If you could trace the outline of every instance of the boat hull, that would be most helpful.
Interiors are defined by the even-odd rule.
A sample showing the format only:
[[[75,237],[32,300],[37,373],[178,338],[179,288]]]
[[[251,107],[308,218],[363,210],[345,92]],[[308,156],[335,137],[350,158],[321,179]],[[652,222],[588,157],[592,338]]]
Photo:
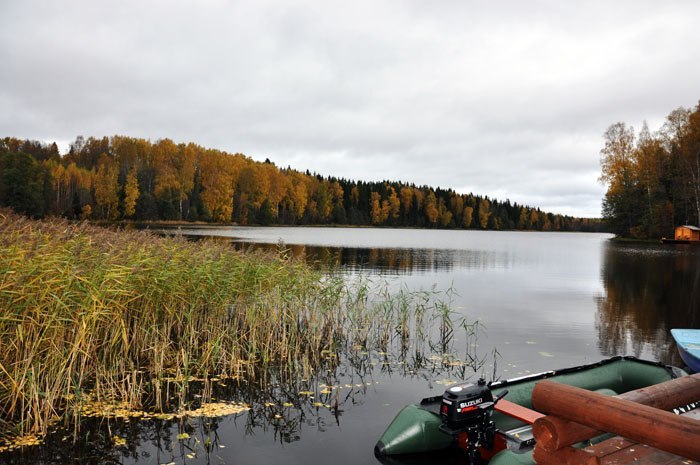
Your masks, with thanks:
[[[631,357],[615,357],[594,364],[552,371],[516,379],[491,383],[491,390],[494,397],[507,389],[508,393],[506,397],[509,401],[530,409],[532,408],[532,391],[536,383],[544,379],[549,379],[566,384],[611,395],[619,394],[651,385],[661,383],[686,374],[683,370],[665,365],[641,360]],[[439,427],[442,422],[437,412],[440,396],[423,400],[420,406],[416,405],[405,407],[389,426],[378,442],[374,452],[380,459],[393,456],[393,460],[384,460],[385,463],[396,463],[397,456],[444,449],[452,445],[453,441],[451,437],[439,431]],[[495,465],[532,464],[532,441],[512,442],[512,434],[508,440],[508,448],[495,454],[488,464]],[[523,422],[496,411],[493,415],[493,420],[499,432],[517,431],[528,426]]]
[[[700,373],[700,330],[696,329],[672,329],[671,333],[676,342],[679,353],[682,359],[689,369],[696,373]]]

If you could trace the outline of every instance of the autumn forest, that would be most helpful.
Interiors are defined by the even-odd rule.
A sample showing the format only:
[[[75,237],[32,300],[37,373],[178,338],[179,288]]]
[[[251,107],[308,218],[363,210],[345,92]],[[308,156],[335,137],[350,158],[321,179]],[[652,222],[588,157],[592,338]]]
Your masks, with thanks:
[[[623,122],[612,124],[604,134],[604,146],[601,152],[602,180],[608,187],[603,204],[603,216],[611,232],[628,237],[657,239],[662,236],[673,237],[674,225],[698,225],[700,217],[700,103],[694,108],[678,108],[669,113],[660,129],[652,134],[645,122],[637,135],[634,129]]]
[[[76,138],[66,155],[60,155],[57,145],[7,137],[0,141],[0,203],[35,218],[50,215],[73,219],[159,221],[165,220],[247,224],[295,224],[308,225],[329,224],[455,228],[572,231],[594,231],[600,228],[600,221],[543,212],[535,208],[472,194],[460,194],[452,190],[392,182],[365,182],[327,177],[277,166],[269,161],[257,162],[246,156],[202,147],[193,143],[176,143],[166,138],[155,142],[129,137],[116,136],[97,138]]]

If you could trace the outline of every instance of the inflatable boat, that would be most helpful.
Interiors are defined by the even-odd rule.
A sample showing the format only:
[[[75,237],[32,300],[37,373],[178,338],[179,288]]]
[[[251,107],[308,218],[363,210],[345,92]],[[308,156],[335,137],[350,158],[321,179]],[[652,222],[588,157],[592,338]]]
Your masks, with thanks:
[[[388,427],[375,446],[375,455],[384,464],[414,463],[418,454],[450,454],[460,456],[459,463],[499,465],[511,465],[534,464],[532,453],[535,442],[532,433],[532,423],[540,414],[532,409],[532,392],[537,382],[546,379],[610,395],[616,395],[667,381],[688,374],[679,368],[630,357],[614,357],[597,363],[546,372],[519,378],[488,383],[482,379],[472,383],[459,383],[448,387],[443,395],[424,399],[418,404],[409,405],[403,408]]]

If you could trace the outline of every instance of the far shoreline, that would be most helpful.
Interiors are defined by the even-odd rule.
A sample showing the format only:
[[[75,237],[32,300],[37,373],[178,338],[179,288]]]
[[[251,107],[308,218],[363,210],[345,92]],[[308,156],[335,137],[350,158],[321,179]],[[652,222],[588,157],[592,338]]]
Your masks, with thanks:
[[[214,223],[199,221],[192,222],[175,220],[165,221],[86,221],[90,224],[102,227],[132,227],[147,230],[153,228],[166,228],[193,227],[205,229],[216,229],[224,227],[257,228],[320,228],[355,229],[413,230],[438,231],[461,231],[486,232],[561,233],[609,234],[613,234],[606,231],[574,231],[550,230],[546,231],[534,229],[488,229],[466,228],[429,228],[414,226],[366,225],[340,224],[335,223],[325,224],[272,224],[266,225],[258,224]]]

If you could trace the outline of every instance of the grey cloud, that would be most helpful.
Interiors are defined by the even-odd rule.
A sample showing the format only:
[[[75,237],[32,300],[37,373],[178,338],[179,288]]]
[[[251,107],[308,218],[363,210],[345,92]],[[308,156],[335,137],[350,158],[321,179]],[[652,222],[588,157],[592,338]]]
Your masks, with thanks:
[[[122,134],[150,138],[168,137],[273,160],[279,165],[355,179],[394,179],[470,191],[569,214],[597,216],[604,187],[596,183],[601,136],[607,126],[621,120],[638,127],[647,118],[653,131],[673,108],[698,103],[700,32],[693,21],[700,16],[700,4],[691,0],[668,3],[646,1],[600,2],[572,5],[557,1],[509,2],[418,1],[288,2],[274,0],[246,1],[47,1],[3,2],[0,8],[0,106],[0,135],[67,141],[78,135]]]

